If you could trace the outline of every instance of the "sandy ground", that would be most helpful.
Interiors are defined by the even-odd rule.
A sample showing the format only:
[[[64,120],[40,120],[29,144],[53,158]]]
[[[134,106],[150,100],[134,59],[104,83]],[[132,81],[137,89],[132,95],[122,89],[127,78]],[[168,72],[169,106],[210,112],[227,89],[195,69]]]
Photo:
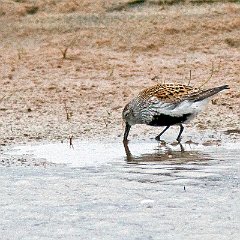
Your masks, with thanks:
[[[66,8],[66,0],[59,4],[39,4],[35,10],[25,1],[19,2],[3,1],[0,10],[0,78],[1,89],[0,99],[0,144],[5,145],[40,140],[54,141],[65,140],[70,136],[82,139],[122,139],[123,127],[121,116],[122,109],[127,102],[143,88],[159,82],[176,82],[188,84],[191,69],[191,85],[200,86],[209,78],[204,88],[227,84],[232,88],[216,96],[206,111],[189,125],[187,129],[208,130],[218,132],[239,133],[240,125],[240,52],[240,4],[222,3],[194,5],[189,4],[168,6],[145,4],[134,7],[127,7],[121,11],[112,7],[112,2],[84,1],[84,5]],[[137,135],[139,139],[154,135],[160,131],[149,127],[137,127],[132,130],[130,139]],[[213,74],[210,78],[213,65]]]

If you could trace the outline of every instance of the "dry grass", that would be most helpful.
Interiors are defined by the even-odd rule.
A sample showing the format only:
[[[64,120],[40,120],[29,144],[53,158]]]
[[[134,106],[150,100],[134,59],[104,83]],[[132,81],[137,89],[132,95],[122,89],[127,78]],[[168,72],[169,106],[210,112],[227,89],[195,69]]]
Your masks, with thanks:
[[[61,14],[38,15],[32,19],[32,17],[23,18],[20,23],[16,22],[11,24],[11,28],[6,25],[6,35],[14,36],[17,33],[19,37],[28,36],[30,32],[44,37],[47,34],[51,34],[54,41],[56,40],[58,35],[65,35],[65,43],[63,42],[61,47],[61,40],[57,40],[57,44],[61,51],[64,59],[68,49],[72,46],[74,47],[76,40],[73,45],[71,39],[79,35],[81,36],[78,46],[85,47],[111,48],[113,50],[128,51],[137,52],[160,51],[163,46],[169,46],[174,45],[177,39],[179,47],[183,47],[189,45],[188,50],[192,47],[199,49],[197,45],[204,46],[203,43],[205,36],[210,34],[214,45],[214,34],[222,34],[237,31],[240,24],[239,13],[239,8],[235,4],[233,8],[226,7],[226,12],[232,11],[232,18],[222,18],[223,11],[219,12],[218,21],[212,19],[206,15],[204,21],[201,21],[202,16],[200,13],[199,18],[195,16],[193,21],[187,20],[192,17],[185,14],[184,9],[175,15],[175,21],[169,21],[169,17],[160,11],[156,17],[155,10],[150,9],[148,14],[137,14],[130,12],[111,14],[104,13],[98,14],[84,14],[77,12],[73,13]],[[195,36],[197,44],[189,44],[186,40],[187,36]]]

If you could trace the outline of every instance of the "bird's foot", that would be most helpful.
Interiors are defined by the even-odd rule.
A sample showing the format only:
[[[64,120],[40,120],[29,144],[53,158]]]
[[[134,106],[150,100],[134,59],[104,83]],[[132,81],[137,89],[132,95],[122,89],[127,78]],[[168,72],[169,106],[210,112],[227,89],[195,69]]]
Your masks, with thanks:
[[[155,140],[160,141],[161,141],[160,138],[159,134],[158,136],[155,137]]]
[[[155,139],[160,143],[158,144],[165,146],[167,144],[163,139],[162,141],[158,135]]]
[[[182,153],[183,152],[185,151],[183,145],[182,146],[181,142],[177,141],[176,143],[175,141],[170,145],[174,146],[178,146],[179,145]]]
[[[180,144],[182,139],[183,138],[179,137],[175,140]]]

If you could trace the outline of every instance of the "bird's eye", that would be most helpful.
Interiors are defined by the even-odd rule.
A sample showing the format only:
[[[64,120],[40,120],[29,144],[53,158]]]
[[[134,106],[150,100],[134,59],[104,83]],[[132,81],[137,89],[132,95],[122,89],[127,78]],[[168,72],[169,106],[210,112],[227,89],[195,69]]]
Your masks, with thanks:
[[[128,116],[130,112],[131,111],[127,110],[123,112],[123,116],[124,118],[128,117]]]
[[[128,116],[130,111],[128,110],[124,112],[124,115],[125,117]]]

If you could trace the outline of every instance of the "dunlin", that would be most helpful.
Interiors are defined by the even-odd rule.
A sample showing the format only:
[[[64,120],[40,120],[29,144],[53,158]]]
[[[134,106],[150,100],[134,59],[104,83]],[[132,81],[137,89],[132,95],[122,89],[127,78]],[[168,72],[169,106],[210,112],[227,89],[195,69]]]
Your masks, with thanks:
[[[155,139],[159,141],[161,136],[171,125],[180,125],[180,131],[176,140],[180,142],[182,133],[184,129],[183,124],[188,122],[196,116],[199,112],[203,110],[206,105],[209,101],[210,97],[225,89],[229,89],[228,85],[207,89],[202,89],[180,84],[157,84],[157,85],[147,88],[142,91],[126,105],[122,112],[122,116],[126,126],[123,140],[127,142],[128,135],[131,127],[136,124],[144,124],[152,126],[166,126],[164,130]]]

